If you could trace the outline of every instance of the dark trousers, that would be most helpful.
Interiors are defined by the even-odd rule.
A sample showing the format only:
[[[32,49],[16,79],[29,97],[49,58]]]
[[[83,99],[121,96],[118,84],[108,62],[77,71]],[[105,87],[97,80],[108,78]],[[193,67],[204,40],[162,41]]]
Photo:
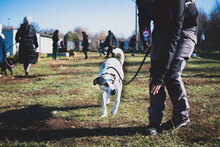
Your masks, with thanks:
[[[82,51],[85,55],[85,59],[88,59],[88,53],[87,55],[88,49],[87,45],[86,47],[85,45],[82,50]]]
[[[59,47],[53,47],[53,59],[56,60],[57,60],[58,48]]]
[[[113,49],[112,46],[108,46],[107,54],[106,57],[109,57],[110,53],[112,54],[112,57],[114,57]]]
[[[166,89],[167,89],[170,99],[173,105],[172,118],[173,122],[181,122],[189,117],[189,108],[190,110],[189,104],[187,98],[186,91],[183,83],[181,77],[182,72],[186,64],[186,60],[189,59],[194,49],[196,36],[195,35],[195,28],[191,28],[193,29],[183,30],[182,33],[181,37],[177,45],[176,52],[174,53],[174,57],[171,63],[171,65],[168,71],[165,75],[164,82],[165,82],[165,86],[160,88],[159,94],[155,95],[154,95],[150,93],[150,105],[148,109],[149,117],[149,122],[152,123],[160,124],[162,120],[163,114],[165,107],[166,93]],[[164,47],[166,47],[167,36],[162,33],[158,31],[154,31],[153,42],[154,40],[154,49],[151,53],[151,60],[153,61],[157,61],[161,59],[164,55],[163,54]],[[152,85],[150,83],[150,92],[151,90]]]
[[[136,45],[132,46],[131,45],[132,54],[130,55],[134,57],[136,50]]]

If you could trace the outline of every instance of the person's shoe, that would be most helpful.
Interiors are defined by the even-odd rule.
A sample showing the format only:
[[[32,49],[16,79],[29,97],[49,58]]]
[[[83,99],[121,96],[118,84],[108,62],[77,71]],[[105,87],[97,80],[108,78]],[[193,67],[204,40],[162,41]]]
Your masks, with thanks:
[[[175,130],[180,128],[181,127],[188,125],[190,123],[190,119],[188,118],[180,122],[175,122],[172,120],[170,120],[162,124],[160,128],[161,132],[163,130]]]
[[[147,127],[145,131],[146,135],[152,136],[150,135],[156,135],[157,134],[157,130],[159,127],[159,125],[152,123],[150,123]]]
[[[29,73],[25,71],[25,76],[28,76],[29,74]]]

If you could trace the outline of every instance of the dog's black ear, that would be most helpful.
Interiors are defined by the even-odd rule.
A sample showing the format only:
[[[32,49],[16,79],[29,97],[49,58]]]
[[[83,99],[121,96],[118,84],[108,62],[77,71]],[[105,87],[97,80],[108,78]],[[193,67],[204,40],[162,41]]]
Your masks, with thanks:
[[[101,77],[97,77],[97,78],[93,80],[93,85],[99,84],[100,78]]]

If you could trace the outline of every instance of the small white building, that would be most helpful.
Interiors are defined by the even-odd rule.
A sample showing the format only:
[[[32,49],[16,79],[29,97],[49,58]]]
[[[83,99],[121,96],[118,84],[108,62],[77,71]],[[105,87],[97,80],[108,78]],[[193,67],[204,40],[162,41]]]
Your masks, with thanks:
[[[19,48],[19,44],[16,44],[15,38],[17,31],[16,29],[3,29],[2,32],[5,36],[6,48],[6,52],[9,53],[11,54],[9,55],[15,55]],[[40,53],[44,53],[51,54],[52,52],[52,46],[53,40],[52,42],[52,37],[44,35],[39,35],[41,34],[37,33],[37,38],[39,47],[38,48],[38,49]]]

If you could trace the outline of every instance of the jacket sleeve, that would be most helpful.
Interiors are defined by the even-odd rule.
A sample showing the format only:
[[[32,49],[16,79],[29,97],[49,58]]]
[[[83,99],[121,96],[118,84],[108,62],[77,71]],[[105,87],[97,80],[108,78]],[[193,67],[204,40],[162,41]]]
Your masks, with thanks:
[[[116,46],[117,44],[117,40],[114,34],[113,34],[112,38],[113,36],[112,40],[113,38],[113,45]]]
[[[143,33],[146,29],[147,30],[150,32],[151,28],[150,24],[152,19],[153,11],[153,3],[149,2],[149,0],[137,0],[138,11],[139,31],[140,35],[142,42],[143,40],[144,48],[146,48],[146,44],[147,40],[144,39],[144,37]]]
[[[37,35],[35,33],[34,38],[34,42],[35,48],[39,48],[38,47]]]
[[[181,35],[184,18],[184,12],[185,4],[185,0],[174,0],[176,1],[172,3],[171,7],[173,19],[173,25],[171,31],[169,35],[168,45],[167,50],[164,51],[162,59],[158,62],[156,61],[152,61],[151,65],[151,69],[150,69],[153,79],[152,83],[155,85],[163,85],[164,83],[164,77],[166,73],[169,69],[173,60],[177,45],[178,40],[179,40]]]
[[[109,35],[108,35],[103,43],[103,46],[106,47],[108,46],[109,42]]]
[[[6,52],[5,41],[4,40],[2,41],[3,45],[2,47],[3,51],[3,59],[7,58],[6,57]]]
[[[21,38],[21,28],[19,28],[16,34],[15,41],[16,39],[16,43],[20,42],[21,40],[20,36]]]
[[[173,22],[173,26],[171,31],[168,49],[165,53],[163,61],[164,65],[164,68],[168,70],[170,66],[174,56],[175,50],[176,52],[177,43],[180,38],[182,30],[184,20],[184,16],[185,0],[175,0],[173,4],[172,4]]]

